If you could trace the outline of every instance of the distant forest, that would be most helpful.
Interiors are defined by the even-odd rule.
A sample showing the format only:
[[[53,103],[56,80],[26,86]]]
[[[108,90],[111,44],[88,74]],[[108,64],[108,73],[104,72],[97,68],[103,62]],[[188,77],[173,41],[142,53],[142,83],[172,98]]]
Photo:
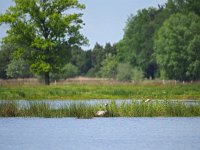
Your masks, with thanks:
[[[49,77],[51,80],[60,79],[65,79],[78,76],[109,78],[115,79],[121,81],[141,81],[144,79],[160,79],[186,81],[194,81],[200,79],[200,0],[168,0],[166,4],[160,5],[156,8],[152,7],[144,9],[138,11],[136,15],[130,15],[127,20],[124,30],[124,34],[121,40],[113,45],[108,42],[107,44],[103,46],[97,43],[92,49],[86,51],[81,48],[81,44],[72,44],[69,46],[60,46],[59,49],[64,49],[67,53],[60,54],[59,58],[56,56],[48,60],[58,59],[60,61],[58,66],[54,68],[48,67],[44,65],[42,66],[34,62],[34,66],[30,60],[35,59],[41,60],[35,57],[29,57],[29,52],[32,54],[34,52],[27,50],[26,52],[21,49],[25,49],[23,44],[20,48],[20,44],[13,44],[13,41],[10,35],[3,40],[0,50],[0,78],[6,79],[9,78],[18,78],[37,77],[41,78],[47,72],[49,73]],[[6,22],[5,15],[0,15],[0,24]],[[42,49],[45,47],[39,47],[38,44],[31,45]],[[41,67],[43,72],[38,71],[36,67]],[[84,37],[77,40],[87,41]],[[19,55],[22,50],[24,55]],[[15,28],[14,23],[11,27]],[[74,31],[74,28],[68,31]],[[80,22],[76,21],[78,25]],[[75,39],[68,39],[73,41]],[[45,68],[47,71],[44,73]]]

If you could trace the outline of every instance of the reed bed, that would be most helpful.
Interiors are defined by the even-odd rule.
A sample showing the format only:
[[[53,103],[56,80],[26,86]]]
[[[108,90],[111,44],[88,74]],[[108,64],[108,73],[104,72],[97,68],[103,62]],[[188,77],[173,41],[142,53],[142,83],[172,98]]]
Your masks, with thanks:
[[[98,104],[90,105],[83,102],[77,103],[73,103],[66,105],[62,105],[58,108],[53,107],[53,105],[49,103],[43,102],[30,102],[24,105],[20,105],[16,101],[11,102],[0,102],[0,117],[33,117],[56,118],[68,117],[85,118],[91,118],[95,117],[95,113],[99,110],[105,110],[104,104]],[[120,104],[117,104],[116,101],[112,101],[109,103],[107,108],[108,112],[104,117],[189,117],[200,116],[200,103],[194,104],[196,105],[191,105],[185,104],[181,102],[176,102],[176,103],[168,101],[160,102],[152,102],[148,103],[142,102],[138,102],[133,100],[132,102],[124,102]]]

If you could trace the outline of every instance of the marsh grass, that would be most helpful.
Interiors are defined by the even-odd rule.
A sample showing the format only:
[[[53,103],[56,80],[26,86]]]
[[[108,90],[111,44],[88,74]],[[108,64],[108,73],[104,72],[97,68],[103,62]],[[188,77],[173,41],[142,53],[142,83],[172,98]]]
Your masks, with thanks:
[[[30,100],[42,100],[46,99],[50,100],[61,99],[79,100],[90,99],[144,99],[148,98],[153,99],[187,99],[200,100],[200,84],[189,84],[167,85],[139,85],[135,84],[109,85],[101,85],[73,84],[68,85],[62,85],[64,86],[58,85],[44,86],[40,85],[36,86],[29,87],[31,86],[0,86],[0,100],[23,100],[21,99]]]
[[[90,105],[83,102],[77,103],[65,104],[55,109],[52,104],[44,102],[30,102],[26,104],[21,106],[16,102],[0,102],[0,117],[38,117],[53,118],[58,117],[56,118],[66,117],[87,118],[91,118],[95,117],[95,113],[99,110],[105,110],[105,108],[102,104],[98,104]],[[200,103],[194,105],[190,105],[179,102],[172,102],[168,101],[160,102],[151,102],[149,103],[133,101],[131,102],[124,102],[120,104],[117,104],[116,101],[111,101],[107,108],[108,112],[105,117],[162,117],[187,117],[200,116]]]
[[[20,112],[18,103],[16,102],[11,102],[7,103],[0,103],[0,117],[17,117],[18,116]]]

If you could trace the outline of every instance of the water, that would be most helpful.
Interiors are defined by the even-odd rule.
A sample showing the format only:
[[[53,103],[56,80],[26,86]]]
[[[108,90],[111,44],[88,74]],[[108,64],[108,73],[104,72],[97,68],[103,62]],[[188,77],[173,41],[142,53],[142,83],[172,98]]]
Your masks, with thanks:
[[[59,150],[109,150],[172,150],[170,149],[179,150],[200,150],[200,118],[195,118],[102,118],[86,119],[64,118],[56,119],[34,118],[0,118],[0,150],[34,150],[38,149]]]

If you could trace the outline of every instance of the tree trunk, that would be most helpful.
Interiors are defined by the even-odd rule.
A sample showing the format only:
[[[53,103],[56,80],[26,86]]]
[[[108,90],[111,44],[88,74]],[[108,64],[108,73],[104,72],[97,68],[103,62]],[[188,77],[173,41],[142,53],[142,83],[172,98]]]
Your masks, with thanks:
[[[45,85],[50,85],[50,81],[49,72],[46,72],[44,75]]]

